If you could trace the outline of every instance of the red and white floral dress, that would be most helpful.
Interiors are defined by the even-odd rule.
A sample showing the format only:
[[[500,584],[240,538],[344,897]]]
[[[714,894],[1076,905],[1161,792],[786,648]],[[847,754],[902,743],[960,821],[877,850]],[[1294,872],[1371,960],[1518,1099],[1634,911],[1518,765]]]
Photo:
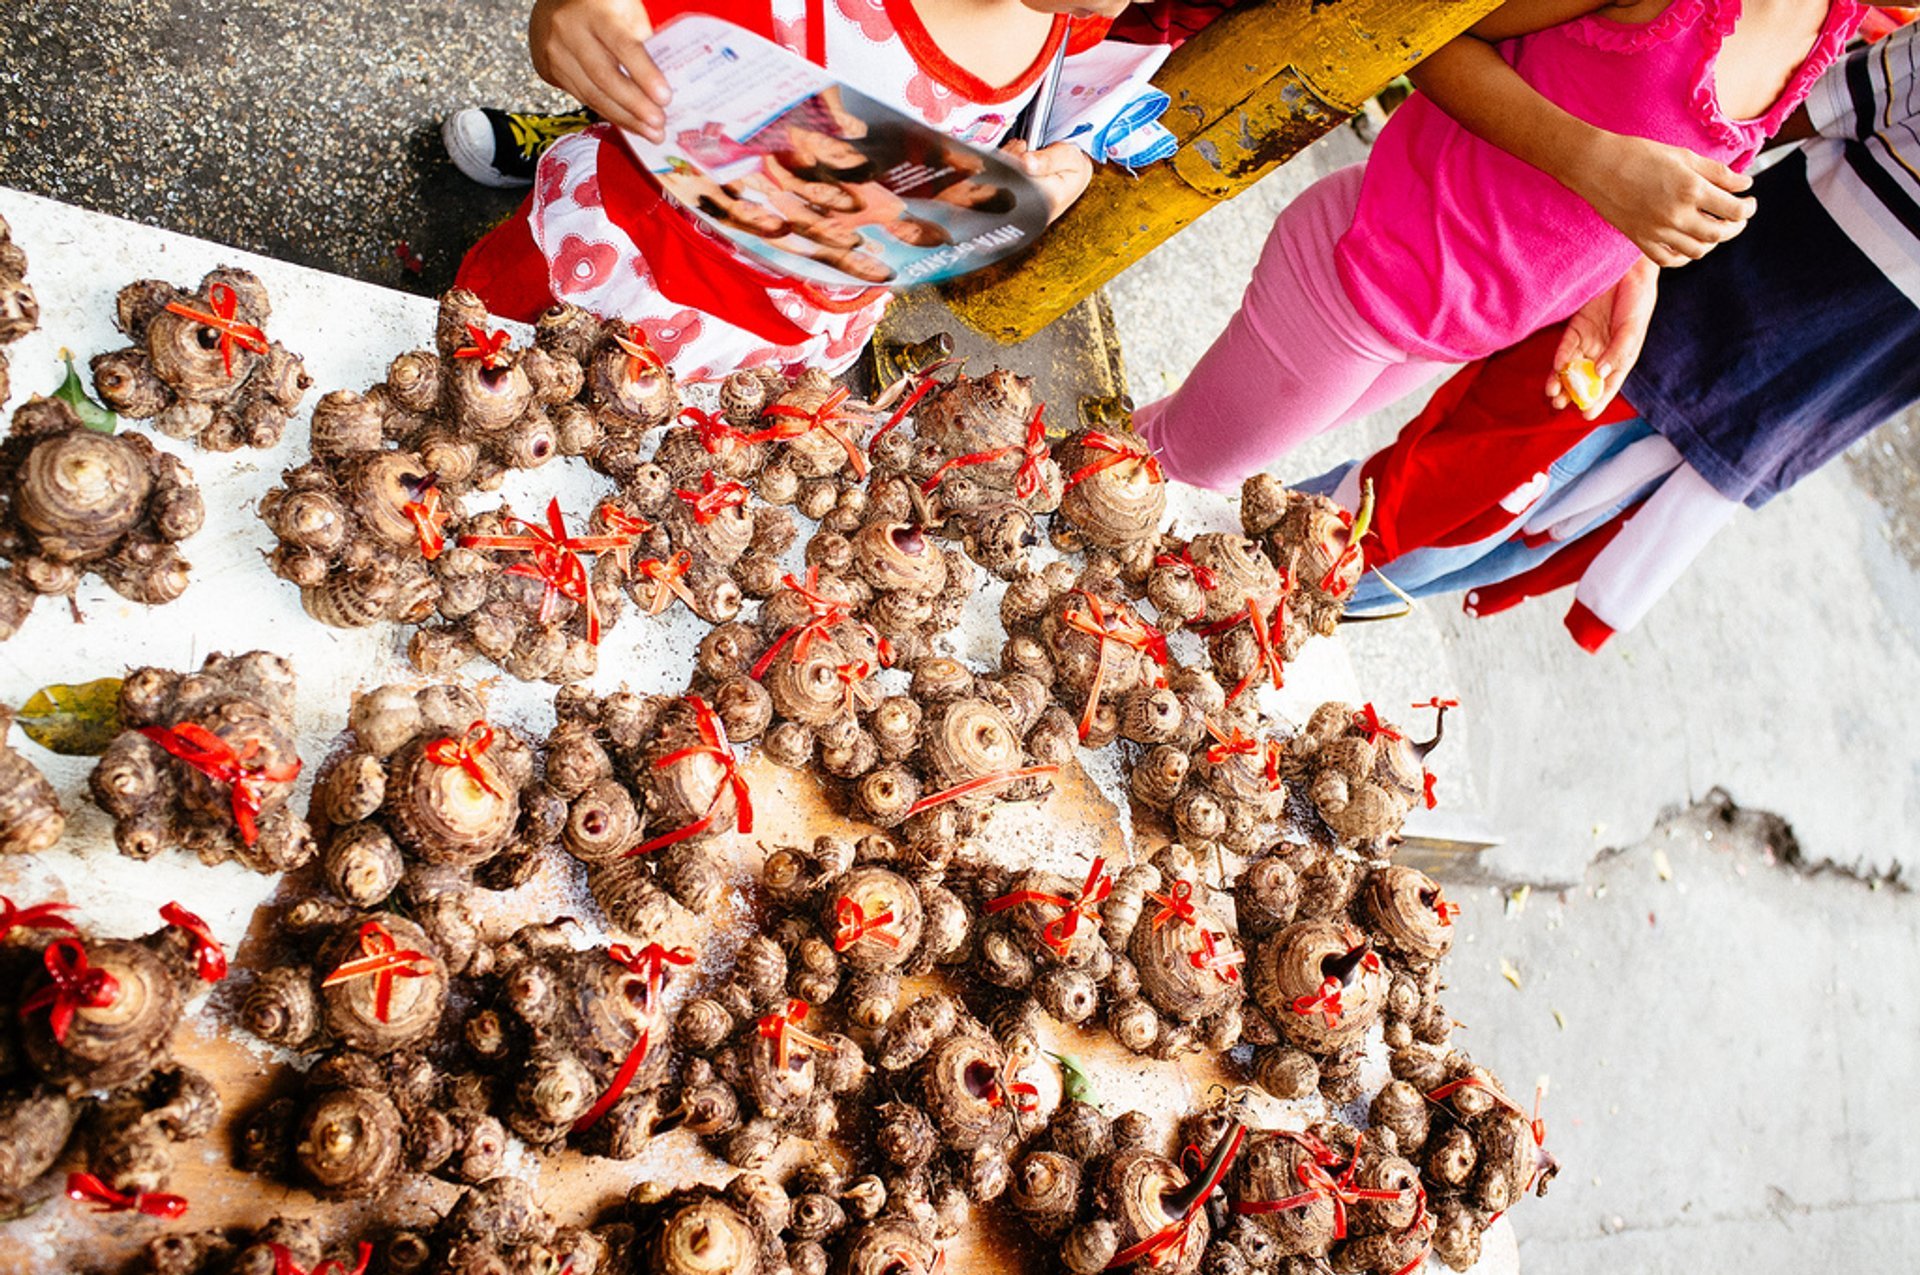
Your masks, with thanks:
[[[638,325],[680,378],[697,380],[760,364],[845,370],[863,348],[891,298],[887,289],[839,289],[776,275],[753,263],[681,210],[632,155],[613,126],[602,124],[559,140],[541,158],[534,189],[517,214],[469,250],[456,282],[477,292],[496,314],[529,322],[557,298]],[[1099,41],[1106,23],[1058,18],[1037,58],[1013,83],[995,87],[970,74],[942,53],[907,0],[649,0],[656,26],[681,12],[704,12],[729,20],[809,58],[861,92],[967,142],[997,145],[1029,98],[1061,40],[1077,50]]]

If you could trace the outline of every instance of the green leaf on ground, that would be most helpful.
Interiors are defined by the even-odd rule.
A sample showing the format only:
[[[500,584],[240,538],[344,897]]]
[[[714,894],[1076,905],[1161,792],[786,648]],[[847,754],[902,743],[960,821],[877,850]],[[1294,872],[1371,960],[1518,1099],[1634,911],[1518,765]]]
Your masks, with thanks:
[[[59,352],[66,368],[66,377],[51,397],[65,402],[74,409],[84,427],[95,431],[110,434],[116,431],[118,423],[117,416],[88,395],[84,384],[78,376],[71,353],[64,348]]]
[[[15,715],[19,726],[32,741],[54,753],[72,756],[100,756],[122,730],[118,712],[118,697],[122,683],[120,678],[106,678],[79,685],[55,684],[38,690]]]
[[[1066,1099],[1097,1106],[1098,1101],[1091,1077],[1071,1055],[1053,1053],[1049,1052],[1048,1056],[1056,1060],[1062,1069],[1063,1077],[1063,1091]]]

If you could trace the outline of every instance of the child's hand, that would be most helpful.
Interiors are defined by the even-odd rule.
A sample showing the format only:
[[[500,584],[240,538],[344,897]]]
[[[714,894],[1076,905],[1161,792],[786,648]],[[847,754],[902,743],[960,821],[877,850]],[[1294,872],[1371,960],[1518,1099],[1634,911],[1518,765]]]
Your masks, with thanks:
[[[642,44],[653,28],[642,0],[536,0],[529,22],[529,44],[532,63],[543,80],[571,95],[614,124],[639,133],[656,143],[664,142],[665,106],[671,98],[670,88]]]
[[[1049,222],[1056,219],[1085,191],[1092,175],[1092,162],[1085,152],[1068,142],[1060,142],[1032,151],[1023,140],[1016,139],[1005,144],[1003,149],[1041,188],[1049,203]]]
[[[1673,267],[1702,257],[1716,245],[1738,235],[1758,205],[1754,199],[1740,195],[1753,184],[1747,176],[1683,148],[1629,136],[1601,133],[1567,183],[1607,221],[1631,240],[1658,266]]]
[[[1555,409],[1565,409],[1572,403],[1558,372],[1579,360],[1590,359],[1597,365],[1602,383],[1600,393],[1581,413],[1591,421],[1612,401],[1639,356],[1657,296],[1658,268],[1647,258],[1640,259],[1616,285],[1581,307],[1568,321],[1554,357],[1554,373],[1545,390]]]

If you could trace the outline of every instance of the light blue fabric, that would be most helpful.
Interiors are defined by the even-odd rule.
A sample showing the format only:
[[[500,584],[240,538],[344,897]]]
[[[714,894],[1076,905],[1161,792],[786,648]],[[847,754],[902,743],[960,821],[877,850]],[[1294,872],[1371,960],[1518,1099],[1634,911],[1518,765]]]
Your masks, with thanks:
[[[1653,432],[1644,421],[1634,418],[1596,429],[1549,468],[1547,489],[1536,504],[1499,531],[1472,545],[1422,548],[1406,552],[1383,569],[1385,574],[1401,591],[1417,599],[1467,591],[1508,580],[1543,563],[1568,542],[1559,540],[1531,547],[1516,537],[1522,525],[1544,514],[1551,518],[1556,497],[1563,496],[1578,478]],[[1380,581],[1379,574],[1370,571],[1362,578],[1345,610],[1350,615],[1361,617],[1396,611],[1405,604]],[[1350,461],[1296,485],[1300,491],[1331,496],[1358,461]],[[1582,534],[1607,522],[1653,489],[1656,479],[1594,515],[1581,529]]]

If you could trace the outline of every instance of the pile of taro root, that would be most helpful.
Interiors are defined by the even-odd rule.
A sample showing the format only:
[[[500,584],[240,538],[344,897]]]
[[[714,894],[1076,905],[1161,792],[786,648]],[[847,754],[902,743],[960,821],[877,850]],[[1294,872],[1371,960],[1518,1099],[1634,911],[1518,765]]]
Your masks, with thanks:
[[[133,1213],[154,1235],[136,1269],[176,1274],[434,1272],[546,1275],[933,1275],[963,1229],[1025,1227],[1049,1268],[1294,1275],[1472,1266],[1486,1226],[1553,1174],[1541,1123],[1454,1043],[1440,982],[1458,908],[1421,872],[1392,862],[1403,819],[1435,794],[1424,764],[1449,702],[1399,712],[1328,702],[1295,727],[1259,707],[1305,641],[1330,634],[1365,564],[1364,526],[1330,503],[1257,477],[1241,493],[1242,533],[1170,534],[1164,474],[1132,433],[1050,418],[1023,377],[929,365],[864,401],[816,372],[737,371],[692,403],[640,331],[559,307],[520,345],[458,291],[444,298],[432,347],[399,354],[382,383],[317,399],[308,450],[259,509],[277,544],[265,566],[319,624],[400,626],[417,676],[355,695],[331,746],[299,755],[296,670],[273,652],[220,652],[198,669],[134,669],[89,787],[128,857],[187,851],[289,878],[243,967],[177,902],[138,940],[90,933],[83,904],[5,900],[0,931],[0,1202]],[[192,475],[137,434],[87,432],[64,403],[22,406],[0,454],[0,603],[13,621],[90,570],[156,604],[187,588]],[[96,391],[121,412],[206,447],[271,446],[307,385],[299,360],[267,337],[268,295],[251,274],[218,270],[191,290],[148,280],[120,295],[129,349],[95,359]],[[169,1192],[177,1147],[214,1127],[221,1096],[170,1049],[196,983],[226,977],[221,1024],[293,1054],[269,1096],[229,1115],[232,1160],[273,1199],[392,1202],[419,1176],[454,1184],[458,1202],[432,1217],[360,1208],[351,1234],[293,1216],[238,1230],[195,1231],[190,1200]],[[1149,852],[1054,872],[984,854],[975,835],[1002,804],[1043,803],[1085,750],[1116,749]],[[1240,1079],[1166,1128],[1057,1078],[1053,1023],[1100,1032],[1161,1066],[1203,1052]],[[748,932],[688,945],[738,882],[730,855],[752,841],[755,798],[742,764],[751,751],[814,776],[840,820],[812,844],[765,846]],[[583,1227],[557,1224],[522,1176],[534,1155],[629,1158],[671,1135],[712,1156],[704,1187],[642,1182]],[[681,695],[588,692],[610,633],[684,606],[707,626]],[[63,811],[24,756],[0,745],[0,850],[32,854],[60,841]],[[514,889],[546,867],[583,879],[610,945],[559,916],[502,929],[479,892]],[[510,469],[586,463],[608,480],[594,508],[479,509]],[[457,674],[554,682],[554,727],[542,739],[495,720]],[[1003,642],[991,668],[947,654],[966,606],[996,582]],[[1284,1129],[1259,1124],[1255,1087],[1304,1115]]]

